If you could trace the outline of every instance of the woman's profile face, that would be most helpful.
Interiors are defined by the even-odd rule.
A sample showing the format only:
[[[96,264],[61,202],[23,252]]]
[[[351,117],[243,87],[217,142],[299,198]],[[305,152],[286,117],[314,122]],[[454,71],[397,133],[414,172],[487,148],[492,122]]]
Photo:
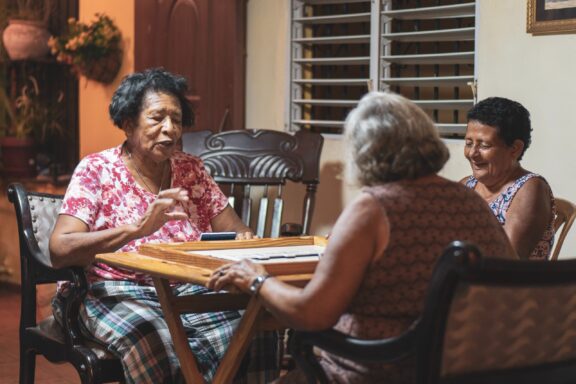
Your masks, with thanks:
[[[468,122],[465,139],[464,154],[470,164],[473,176],[481,183],[488,186],[504,179],[512,172],[516,170],[518,154],[517,142],[510,147],[499,137],[497,129],[491,126],[483,124],[478,121],[472,120]]]
[[[125,130],[130,147],[133,152],[138,152],[141,156],[150,158],[150,160],[157,162],[163,161],[171,157],[173,153],[177,148],[177,144],[182,134],[182,113],[179,101],[174,95],[160,92],[149,91],[144,95],[140,113],[136,121],[127,123]]]

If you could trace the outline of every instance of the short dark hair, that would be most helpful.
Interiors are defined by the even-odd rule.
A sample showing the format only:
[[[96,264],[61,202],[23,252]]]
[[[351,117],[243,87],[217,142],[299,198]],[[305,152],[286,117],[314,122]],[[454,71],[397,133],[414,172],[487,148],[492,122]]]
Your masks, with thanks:
[[[190,103],[186,97],[186,92],[188,88],[187,82],[185,78],[171,73],[162,68],[155,68],[133,73],[124,77],[120,84],[114,93],[109,108],[109,113],[110,117],[116,126],[122,129],[122,124],[126,121],[134,121],[141,112],[143,96],[149,91],[160,92],[173,95],[179,100],[182,113],[182,124],[185,126],[191,126],[193,121],[193,113]]]
[[[477,121],[485,125],[493,127],[497,130],[499,137],[505,142],[507,146],[511,146],[515,140],[521,140],[524,144],[523,150],[518,160],[522,159],[525,152],[531,143],[531,127],[530,114],[526,108],[517,102],[506,98],[498,97],[490,97],[479,102],[468,112],[467,117],[468,122],[473,121]]]

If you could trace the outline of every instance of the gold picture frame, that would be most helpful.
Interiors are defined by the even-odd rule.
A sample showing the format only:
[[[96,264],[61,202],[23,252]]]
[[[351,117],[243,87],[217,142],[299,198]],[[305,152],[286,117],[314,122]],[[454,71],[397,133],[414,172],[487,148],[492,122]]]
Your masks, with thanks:
[[[576,0],[527,0],[527,32],[537,35],[576,33]]]

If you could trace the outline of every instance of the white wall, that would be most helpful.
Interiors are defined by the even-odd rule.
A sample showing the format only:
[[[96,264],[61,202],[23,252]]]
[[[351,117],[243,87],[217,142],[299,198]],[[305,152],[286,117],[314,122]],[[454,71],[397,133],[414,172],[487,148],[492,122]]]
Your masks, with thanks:
[[[576,119],[573,112],[576,108],[576,77],[573,72],[576,67],[576,34],[568,35],[536,36],[526,33],[526,1],[516,0],[478,0],[479,10],[479,29],[477,45],[478,61],[479,99],[494,96],[503,96],[519,101],[531,112],[534,130],[532,145],[524,156],[523,164],[527,169],[543,174],[550,183],[555,195],[576,201],[576,177],[573,177],[574,155],[576,151]],[[284,129],[285,104],[288,70],[288,0],[249,0],[248,5],[247,128]],[[327,232],[344,205],[356,194],[354,189],[344,187],[337,171],[342,165],[342,145],[339,139],[326,139],[322,156],[321,182],[318,193],[318,201],[312,228],[315,234],[323,234]],[[452,156],[441,174],[456,181],[469,174],[469,166],[463,157],[462,140],[446,140]],[[576,256],[576,229],[565,241],[561,257]]]
[[[514,0],[478,0],[480,7],[478,54],[479,62],[478,67],[479,97],[504,96],[521,102],[531,113],[533,127],[532,144],[526,153],[522,162],[525,168],[543,175],[549,182],[555,195],[576,202],[576,180],[574,173],[576,146],[576,99],[574,91],[576,87],[576,77],[574,73],[576,66],[576,34],[543,36],[533,36],[526,32],[526,2]],[[576,257],[576,229],[567,239],[562,249],[562,257],[571,256]]]

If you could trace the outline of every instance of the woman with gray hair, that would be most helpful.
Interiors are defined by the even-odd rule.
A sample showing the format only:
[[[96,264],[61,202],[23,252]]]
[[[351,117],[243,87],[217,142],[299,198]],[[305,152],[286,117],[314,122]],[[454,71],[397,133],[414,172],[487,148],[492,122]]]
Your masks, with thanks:
[[[377,339],[399,335],[419,316],[433,266],[445,247],[453,240],[469,241],[479,246],[483,254],[495,257],[515,257],[506,235],[484,202],[477,194],[458,183],[447,180],[436,174],[448,159],[448,152],[429,117],[414,103],[396,94],[375,92],[364,97],[348,117],[345,126],[345,142],[348,153],[348,175],[363,187],[360,194],[341,214],[334,227],[327,247],[309,284],[304,288],[293,287],[267,275],[263,266],[247,261],[228,265],[214,271],[208,287],[219,290],[232,284],[244,291],[256,295],[266,308],[293,328],[313,331],[333,327],[342,332],[365,339]],[[331,382],[344,383],[394,383],[415,381],[410,360],[396,365],[355,363],[323,352],[320,362]],[[298,371],[293,371],[279,381],[284,382],[298,382],[304,378]]]

